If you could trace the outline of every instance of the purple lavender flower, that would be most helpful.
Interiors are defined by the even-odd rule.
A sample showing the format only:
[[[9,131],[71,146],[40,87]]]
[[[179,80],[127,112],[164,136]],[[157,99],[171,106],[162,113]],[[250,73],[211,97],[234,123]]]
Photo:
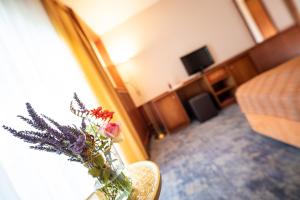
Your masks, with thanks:
[[[63,134],[60,133],[45,122],[45,120],[38,115],[33,108],[30,103],[26,103],[27,109],[29,116],[33,119],[31,120],[26,120],[26,118],[21,116],[19,117],[35,128],[41,131],[46,131],[50,133],[50,134],[54,136],[58,139],[65,139]]]
[[[25,131],[18,131],[10,127],[3,125],[2,127],[16,137],[21,139],[28,143],[32,143],[33,144],[38,143],[40,138],[34,135],[31,135],[29,134]]]
[[[87,110],[85,106],[81,101],[75,92],[73,98],[75,100],[81,110],[86,111]]]
[[[51,118],[45,115],[42,115],[43,117],[49,121],[54,125],[55,125],[57,129],[63,133],[65,139],[69,140],[72,144],[77,139],[76,135],[78,134],[72,127],[68,126],[61,125],[57,122]]]
[[[59,154],[63,153],[54,148],[50,146],[49,147],[47,146],[37,145],[39,146],[30,146],[31,149],[42,151],[53,152]]]
[[[36,129],[36,131],[26,130],[22,131],[18,131],[10,127],[4,125],[3,128],[9,132],[14,136],[25,141],[25,142],[35,144],[29,148],[37,150],[41,150],[49,152],[54,152],[60,154],[62,153],[74,159],[71,161],[81,161],[77,158],[78,154],[77,152],[81,153],[85,145],[85,135],[82,134],[81,130],[75,127],[70,126],[66,125],[62,125],[50,118],[44,115],[41,115],[45,118],[40,117],[29,103],[26,103],[28,113],[31,119],[27,118],[23,116],[17,116],[31,126]],[[48,122],[49,122],[57,128],[57,130],[51,126]],[[49,121],[47,122],[45,120],[45,119]],[[71,146],[70,144],[75,144]]]
[[[86,127],[86,125],[85,118],[82,118],[81,127],[80,129],[83,131],[85,131]]]
[[[76,142],[75,142],[69,146],[69,148],[74,154],[78,154],[82,153],[83,150],[86,144],[85,145],[86,140],[86,136],[84,134],[80,135],[77,139]]]

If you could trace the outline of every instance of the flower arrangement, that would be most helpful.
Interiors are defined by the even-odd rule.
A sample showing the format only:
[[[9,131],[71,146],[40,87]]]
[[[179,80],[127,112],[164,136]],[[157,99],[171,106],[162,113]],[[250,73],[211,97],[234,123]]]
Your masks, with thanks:
[[[3,128],[9,132],[14,136],[21,139],[26,142],[31,144],[31,149],[67,155],[69,161],[79,162],[88,168],[88,173],[97,180],[96,185],[98,190],[100,190],[108,200],[119,199],[128,199],[132,190],[132,185],[130,180],[123,172],[123,166],[112,144],[121,141],[120,128],[120,123],[111,122],[114,113],[99,107],[95,109],[88,110],[75,93],[70,105],[71,112],[82,118],[80,127],[73,125],[62,125],[46,115],[38,115],[30,103],[26,103],[26,105],[29,117],[18,115],[19,118],[31,126],[35,130],[25,130],[19,131],[3,124]],[[74,101],[77,105],[77,110],[74,106]]]

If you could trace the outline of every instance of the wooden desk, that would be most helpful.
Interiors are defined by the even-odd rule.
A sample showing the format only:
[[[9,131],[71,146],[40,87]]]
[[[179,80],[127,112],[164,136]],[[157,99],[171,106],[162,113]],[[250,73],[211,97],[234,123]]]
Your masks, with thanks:
[[[189,124],[190,120],[188,115],[183,105],[176,92],[172,91],[171,92],[167,92],[152,100],[151,103],[154,110],[159,118],[159,119],[163,125],[164,129],[168,132],[173,132],[179,128],[183,127]]]
[[[145,106],[151,107],[152,113],[152,118],[157,119],[151,124],[155,123],[166,131],[166,132],[171,133],[189,124],[192,119],[188,104],[189,99],[203,92],[209,92],[212,96],[215,103],[221,109],[235,102],[234,94],[237,87],[239,85],[250,79],[257,74],[255,69],[248,55],[244,55],[237,57],[237,59],[228,63],[224,63],[202,73],[195,74],[183,82],[175,86],[170,90],[160,95],[144,105]],[[245,75],[239,71],[246,71]]]
[[[165,93],[146,103],[140,107],[142,111],[144,106],[152,107],[152,113],[156,123],[171,132],[183,126],[183,124],[188,124],[189,120],[186,119],[186,111],[184,115],[183,112],[179,107],[183,108],[188,99],[204,91],[208,91],[212,94],[218,105],[222,108],[234,102],[234,99],[226,99],[226,95],[230,94],[234,95],[235,88],[258,74],[278,65],[296,56],[300,55],[300,30],[299,26],[292,26],[284,31],[245,51],[235,56],[216,66],[212,69],[205,72],[204,75],[200,75],[200,74],[193,76],[179,85],[174,86],[172,90]],[[224,81],[228,87],[213,86],[214,80],[206,76],[214,76],[215,71],[219,68],[224,68],[229,75],[230,75],[228,79]],[[182,120],[177,127],[174,122],[171,129],[160,116],[168,119],[168,113],[173,113],[170,115],[182,115]],[[161,109],[162,102],[164,101],[168,102],[168,97],[176,94],[176,100],[171,104],[165,103],[166,107]],[[158,102],[161,106],[155,106]],[[174,105],[176,101],[178,105]]]

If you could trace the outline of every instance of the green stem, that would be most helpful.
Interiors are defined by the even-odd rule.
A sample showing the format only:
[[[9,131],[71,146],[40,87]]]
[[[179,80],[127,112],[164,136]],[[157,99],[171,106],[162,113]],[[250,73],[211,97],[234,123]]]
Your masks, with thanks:
[[[121,200],[128,199],[132,191],[132,184],[129,178],[122,172],[121,174],[112,181],[106,184],[101,188],[99,190],[104,193],[108,200]]]

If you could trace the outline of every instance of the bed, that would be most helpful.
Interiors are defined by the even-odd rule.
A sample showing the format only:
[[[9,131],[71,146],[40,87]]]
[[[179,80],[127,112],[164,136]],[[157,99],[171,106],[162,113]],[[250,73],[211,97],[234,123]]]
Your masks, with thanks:
[[[242,111],[245,115],[252,129],[257,132],[275,139],[300,148],[300,56],[293,59],[257,76],[239,87],[236,93],[238,103]]]

